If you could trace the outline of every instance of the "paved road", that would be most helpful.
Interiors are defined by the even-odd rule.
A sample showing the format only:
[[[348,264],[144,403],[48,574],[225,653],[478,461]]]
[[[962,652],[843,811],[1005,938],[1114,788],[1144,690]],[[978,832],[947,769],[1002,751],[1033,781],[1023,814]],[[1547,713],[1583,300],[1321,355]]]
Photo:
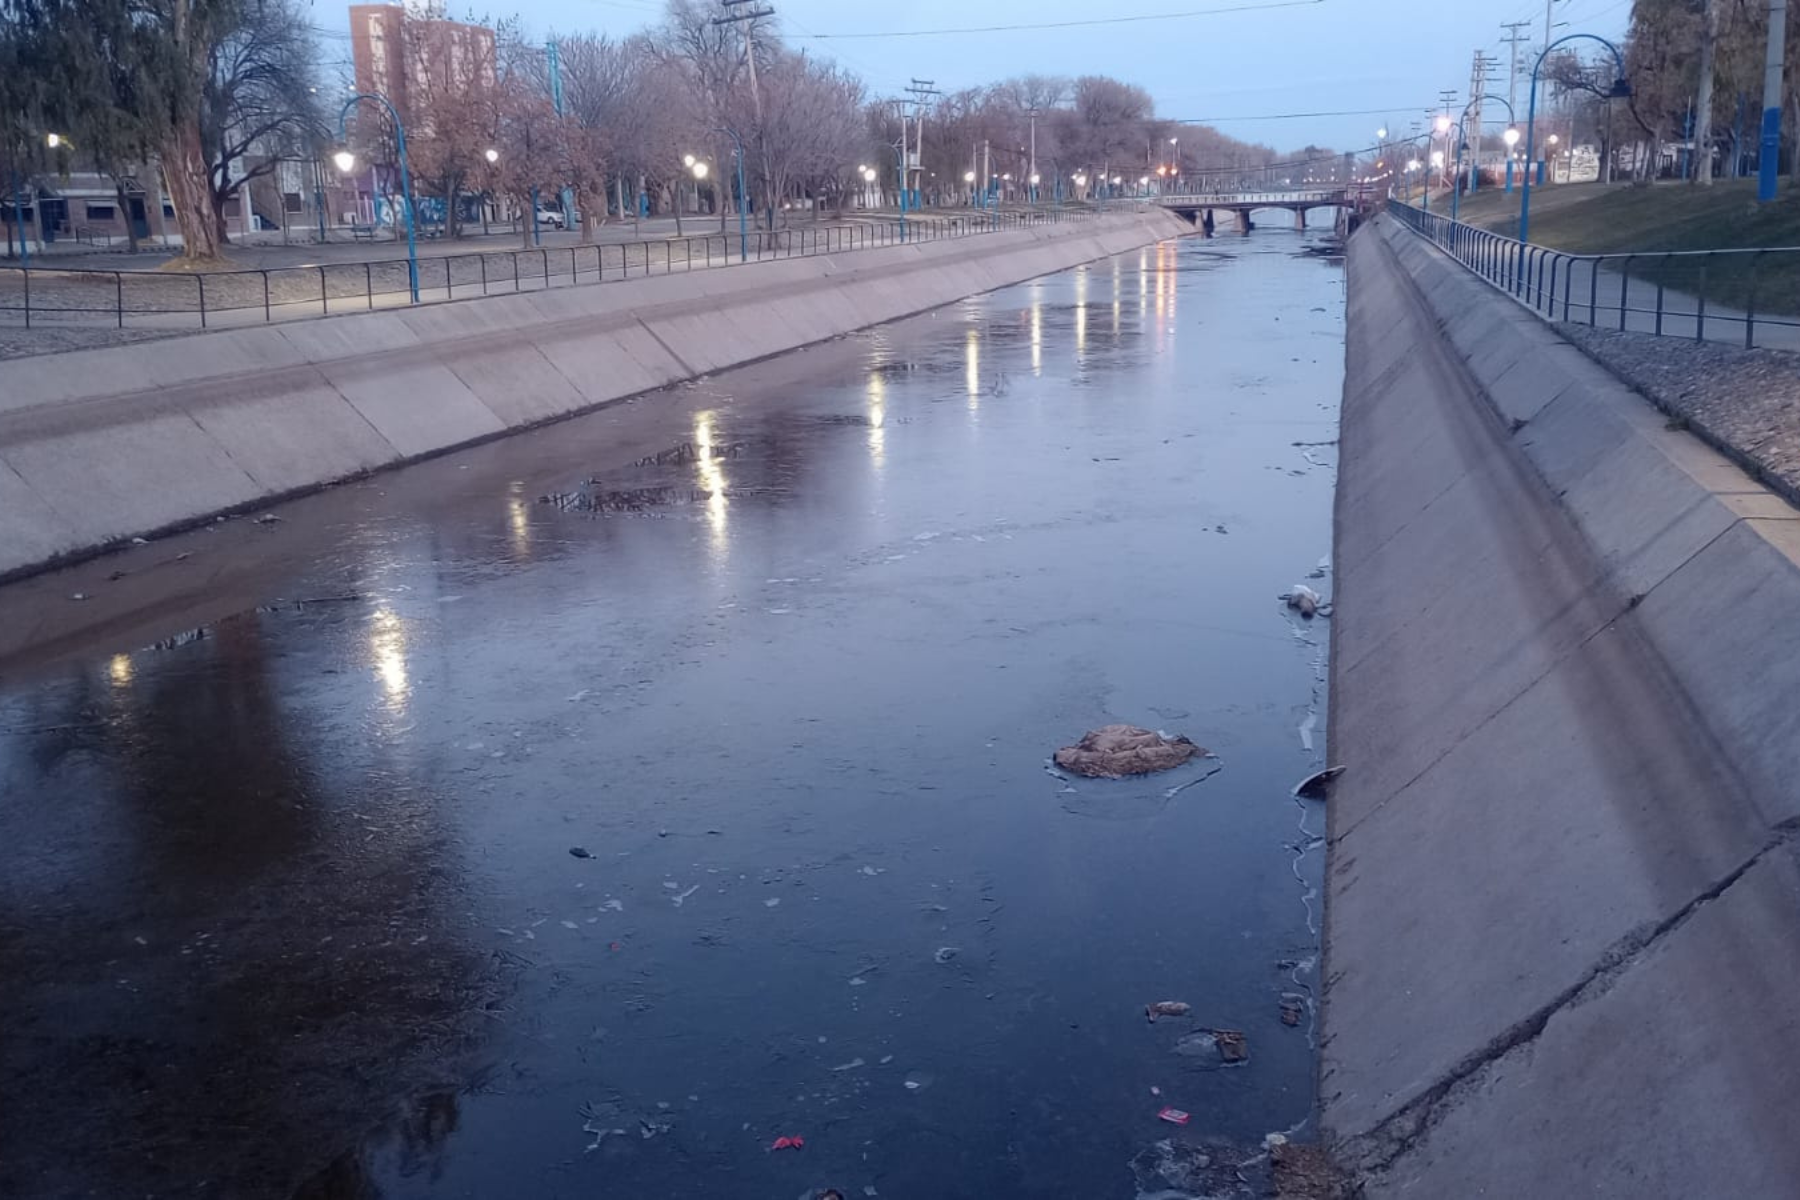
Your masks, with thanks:
[[[1255,1146],[1269,1130],[1311,1128],[1319,813],[1287,793],[1319,760],[1327,622],[1302,623],[1275,599],[1328,555],[1342,331],[1341,273],[1278,233],[1218,251],[1196,240],[1164,245],[286,505],[272,524],[235,520],[0,590],[0,894],[0,971],[9,986],[0,1068],[16,1098],[0,1128],[0,1194],[292,1195],[789,1197],[829,1185],[850,1196],[1126,1198],[1173,1187],[1154,1146],[1164,1137]],[[1111,719],[1186,732],[1220,757],[1138,783],[1068,782],[1045,769],[1052,749]],[[1244,1030],[1250,1062],[1227,1070],[1203,1029]],[[1145,1003],[1191,1002],[1190,1017],[1146,1023]],[[1298,1027],[1281,1022],[1282,993],[1301,996]],[[1194,1114],[1185,1130],[1156,1119],[1165,1104]]]

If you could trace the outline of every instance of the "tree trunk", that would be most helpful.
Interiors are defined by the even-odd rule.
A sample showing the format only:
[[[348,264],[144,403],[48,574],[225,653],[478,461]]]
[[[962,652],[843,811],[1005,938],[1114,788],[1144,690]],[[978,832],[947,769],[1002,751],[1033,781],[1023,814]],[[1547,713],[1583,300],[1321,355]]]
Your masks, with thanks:
[[[1715,44],[1717,39],[1717,0],[1702,0],[1701,31],[1698,90],[1696,100],[1696,113],[1691,150],[1696,160],[1696,179],[1703,186],[1710,186],[1713,181],[1712,154],[1711,150]]]
[[[135,225],[132,221],[125,188],[122,181],[115,177],[116,212],[123,218],[126,227],[128,239],[128,252],[134,254],[139,252],[139,241]]]
[[[159,151],[168,187],[169,198],[183,242],[182,260],[192,262],[215,262],[221,257],[220,221],[213,207],[208,166],[196,125],[184,124],[164,131]]]

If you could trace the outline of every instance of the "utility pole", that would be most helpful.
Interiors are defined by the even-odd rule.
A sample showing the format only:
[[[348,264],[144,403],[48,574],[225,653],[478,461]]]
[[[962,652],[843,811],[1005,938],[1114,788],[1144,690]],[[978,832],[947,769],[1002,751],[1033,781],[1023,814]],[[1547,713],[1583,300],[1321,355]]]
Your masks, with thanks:
[[[1528,40],[1521,31],[1529,27],[1529,22],[1504,23],[1501,27],[1509,32],[1503,41],[1509,46],[1510,56],[1508,98],[1509,111],[1515,115],[1518,110],[1517,87],[1520,74],[1519,65],[1519,46]],[[1514,170],[1513,152],[1510,146],[1506,152],[1505,175],[1505,186],[1510,191],[1512,187]]]
[[[914,118],[916,149],[911,155],[906,152],[903,122],[902,154],[905,159],[905,174],[902,184],[903,188],[910,186],[914,188],[913,203],[914,208],[922,208],[923,166],[923,124],[926,106],[930,103],[930,99],[940,94],[933,81],[913,77],[907,90],[911,96],[914,107]]]
[[[1787,0],[1769,0],[1769,22],[1764,85],[1764,108],[1761,129],[1758,190],[1757,197],[1759,203],[1773,202],[1777,196],[1783,82],[1783,57],[1785,45]]]
[[[754,38],[755,20],[774,15],[774,8],[759,7],[712,19],[712,25],[744,24],[746,62],[757,124],[756,138],[763,169],[768,228],[773,231],[775,218],[775,198],[768,192],[771,174],[763,128],[764,124],[763,109],[756,71],[756,51]],[[743,5],[757,3],[757,0],[719,0],[724,8],[735,10]]]
[[[1510,57],[1508,103],[1516,113],[1517,107],[1517,84],[1519,77],[1519,46],[1529,40],[1520,31],[1529,27],[1530,22],[1514,22],[1501,25],[1510,35],[1502,40],[1510,47]]]
[[[1039,110],[1035,103],[1029,109],[1030,144],[1028,163],[1027,182],[1028,194],[1035,205],[1036,199],[1036,179],[1037,179],[1035,126]]]
[[[1442,166],[1440,170],[1440,187],[1449,178],[1452,167],[1451,139],[1455,132],[1453,109],[1457,94],[1454,89],[1440,89],[1439,100],[1443,107],[1442,114],[1446,122],[1443,134],[1444,145]],[[1428,161],[1427,170],[1432,165]]]
[[[1463,143],[1472,143],[1471,179],[1478,180],[1480,170],[1482,111],[1482,98],[1486,89],[1486,65],[1488,60],[1479,48],[1474,51],[1471,74],[1471,102],[1464,112],[1464,130],[1460,136]],[[1468,118],[1472,112],[1473,118],[1472,129]],[[1473,186],[1469,190],[1477,190]]]

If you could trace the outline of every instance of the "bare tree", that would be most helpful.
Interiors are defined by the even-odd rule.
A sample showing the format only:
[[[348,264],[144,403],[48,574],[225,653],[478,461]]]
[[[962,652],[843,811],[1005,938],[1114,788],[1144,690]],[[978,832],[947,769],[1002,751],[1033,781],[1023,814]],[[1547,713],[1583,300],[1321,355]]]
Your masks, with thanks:
[[[274,173],[282,161],[299,159],[311,153],[325,133],[316,95],[317,52],[307,19],[295,0],[252,0],[242,5],[237,23],[210,45],[199,117],[201,143],[206,154],[212,218],[220,245],[228,242],[223,209],[235,195],[248,206],[251,181]]]
[[[819,62],[802,53],[783,53],[773,57],[761,80],[764,91],[764,119],[757,132],[765,150],[768,173],[767,196],[776,211],[796,184],[817,192],[839,177],[843,169],[863,147],[865,130],[859,118],[865,98],[861,83],[832,64]]]

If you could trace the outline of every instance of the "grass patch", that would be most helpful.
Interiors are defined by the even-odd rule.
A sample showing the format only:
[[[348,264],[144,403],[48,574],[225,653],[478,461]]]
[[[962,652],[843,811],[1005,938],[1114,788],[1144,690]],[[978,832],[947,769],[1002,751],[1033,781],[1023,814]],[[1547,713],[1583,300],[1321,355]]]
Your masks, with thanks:
[[[1630,185],[1562,185],[1532,191],[1532,242],[1579,254],[1646,254],[1631,266],[1631,276],[1694,294],[1704,288],[1708,301],[1744,310],[1753,301],[1758,312],[1800,314],[1800,252],[1712,260],[1703,267],[1688,259],[1657,260],[1656,253],[1723,249],[1800,247],[1800,190],[1786,185],[1779,199],[1769,204],[1755,203],[1755,180],[1721,181],[1709,189],[1686,184]],[[1460,215],[1468,223],[1516,237],[1519,193],[1490,189],[1462,201]]]

